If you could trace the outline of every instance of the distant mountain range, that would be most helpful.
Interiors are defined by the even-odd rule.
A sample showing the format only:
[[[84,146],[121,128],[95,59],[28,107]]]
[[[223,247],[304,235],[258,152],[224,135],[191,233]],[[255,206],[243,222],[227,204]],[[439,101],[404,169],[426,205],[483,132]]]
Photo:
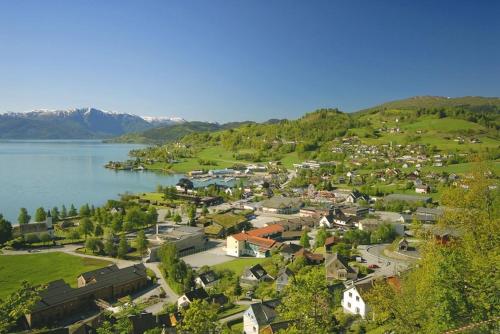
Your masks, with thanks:
[[[0,114],[0,139],[105,139],[111,142],[127,142],[157,144],[177,140],[192,133],[220,131],[259,124],[251,121],[234,122],[222,124],[206,122],[188,121],[178,117],[153,117],[103,111],[95,108],[72,109],[52,111],[40,110],[24,113],[10,113]],[[498,127],[498,117],[500,110],[500,98],[494,97],[480,97],[472,96],[453,98],[434,96],[418,96],[405,99],[393,101],[352,113],[344,113],[351,121],[362,120],[369,122],[375,125],[395,112],[399,113],[406,110],[406,116],[414,114],[418,119],[424,110],[446,109],[447,113],[453,112],[456,117],[484,124],[488,123],[490,127]],[[279,124],[285,120],[272,119],[260,124],[265,125]]]
[[[104,111],[94,108],[75,108],[77,109],[59,110],[39,110],[23,113],[8,113],[0,114],[0,139],[95,139],[108,138],[122,135],[127,133],[144,131],[159,126],[165,126],[184,123],[186,121],[181,118],[147,117],[143,117],[129,114]]]

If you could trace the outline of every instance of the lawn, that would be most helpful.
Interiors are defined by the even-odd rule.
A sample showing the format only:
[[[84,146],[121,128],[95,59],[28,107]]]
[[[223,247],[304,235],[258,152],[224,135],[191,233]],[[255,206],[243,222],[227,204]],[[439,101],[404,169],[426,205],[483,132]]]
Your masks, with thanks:
[[[213,266],[212,269],[219,270],[223,270],[227,269],[232,271],[239,276],[242,274],[246,267],[249,267],[256,264],[262,263],[268,259],[265,258],[240,258],[233,260]]]
[[[230,228],[242,223],[246,221],[246,218],[240,215],[238,215],[230,213],[227,213],[223,214],[218,214],[208,215],[207,218],[212,219],[212,221],[226,228]]]
[[[19,255],[4,255],[0,256],[0,298],[4,298],[20,286],[21,281],[26,280],[33,284],[44,284],[57,279],[63,279],[72,286],[76,288],[77,282],[77,276],[81,273],[106,266],[112,263],[107,261],[80,257],[58,252],[50,252],[52,253]]]
[[[250,306],[246,305],[234,305],[234,306],[221,312],[217,315],[219,320],[235,314],[245,311]]]

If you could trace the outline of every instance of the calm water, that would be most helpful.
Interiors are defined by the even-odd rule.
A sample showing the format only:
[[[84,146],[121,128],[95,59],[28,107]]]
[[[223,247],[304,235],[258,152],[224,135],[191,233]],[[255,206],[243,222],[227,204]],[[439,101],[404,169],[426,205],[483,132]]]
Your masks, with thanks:
[[[47,209],[65,204],[67,208],[73,203],[78,209],[80,205],[87,203],[98,205],[104,204],[107,199],[117,198],[119,194],[128,191],[132,192],[151,191],[159,184],[166,185],[175,184],[181,175],[166,175],[147,172],[138,172],[116,171],[105,169],[104,164],[110,160],[127,160],[129,150],[141,147],[140,145],[124,144],[104,144],[98,141],[9,141],[0,143],[0,212],[13,223],[17,223],[17,217],[20,207],[26,207],[33,217],[35,208],[42,206]]]

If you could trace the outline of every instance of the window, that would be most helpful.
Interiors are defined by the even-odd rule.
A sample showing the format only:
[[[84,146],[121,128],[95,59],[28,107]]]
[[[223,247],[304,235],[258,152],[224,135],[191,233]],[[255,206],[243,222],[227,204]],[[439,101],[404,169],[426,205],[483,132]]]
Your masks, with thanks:
[[[348,308],[351,308],[351,304],[352,303],[348,302]]]
[[[358,296],[356,296],[356,301],[359,301],[360,299],[360,297]]]
[[[356,313],[359,314],[360,312],[360,310],[357,306],[356,308]]]
[[[352,297],[352,292],[349,292],[349,297]]]

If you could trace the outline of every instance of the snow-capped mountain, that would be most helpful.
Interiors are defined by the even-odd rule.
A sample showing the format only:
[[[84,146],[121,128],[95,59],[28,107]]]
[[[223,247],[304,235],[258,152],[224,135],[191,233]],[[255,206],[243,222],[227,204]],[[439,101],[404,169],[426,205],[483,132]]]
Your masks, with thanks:
[[[180,117],[174,117],[154,116],[142,116],[143,119],[149,123],[153,124],[154,125],[171,125],[184,123],[187,121],[186,120]]]
[[[78,108],[63,110],[37,110],[21,113],[14,113],[12,112],[0,114],[0,138],[5,139],[75,139],[106,138],[121,135],[126,133],[142,131],[154,127],[154,124],[145,120],[140,116],[124,113],[105,111],[90,107],[88,108]]]

